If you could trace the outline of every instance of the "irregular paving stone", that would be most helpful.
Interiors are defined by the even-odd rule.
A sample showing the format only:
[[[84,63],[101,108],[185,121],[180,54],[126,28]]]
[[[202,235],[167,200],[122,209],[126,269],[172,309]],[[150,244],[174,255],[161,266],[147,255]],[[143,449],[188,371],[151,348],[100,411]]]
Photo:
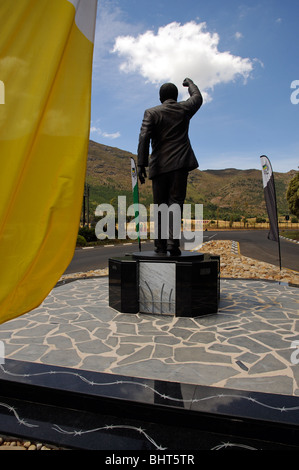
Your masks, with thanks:
[[[48,318],[48,323],[53,325],[68,324],[69,324],[70,320],[69,319],[62,316],[50,315]],[[76,319],[72,319],[73,322]],[[79,318],[78,316],[77,318]]]
[[[164,361],[156,359],[148,359],[150,360],[138,362],[139,363],[113,368],[113,373],[127,375],[131,375],[143,377],[145,370],[150,370],[152,378],[156,379],[173,381],[174,382],[181,382],[183,376],[184,378],[183,382],[193,384],[210,385],[215,383],[215,379],[221,381],[233,376],[238,373],[235,369],[228,365],[213,365],[207,364],[189,363],[185,364],[167,363],[167,376],[165,372],[165,365]]]
[[[83,328],[84,328],[90,332],[93,332],[99,328],[99,324],[98,321],[94,320],[90,320],[91,321],[79,321],[75,324]]]
[[[81,321],[89,321],[94,319],[94,317],[83,310],[84,311],[79,312],[75,315],[71,316],[71,314],[64,314],[58,317],[56,316],[55,318],[63,319],[64,320],[75,325],[77,321],[83,322]]]
[[[243,336],[237,336],[239,337],[231,338],[228,341],[229,345],[230,344],[236,345],[241,347],[245,350],[246,349],[250,351],[253,351],[257,353],[264,353],[269,351],[269,348],[247,337]]]
[[[144,343],[142,344],[151,343],[152,341],[152,336],[137,336],[139,335],[133,336],[129,336],[121,336],[119,337],[119,341],[122,343]]]
[[[293,381],[290,377],[284,376],[274,376],[258,377],[258,378],[250,376],[250,378],[230,378],[226,381],[225,386],[229,388],[243,390],[248,390],[252,391],[263,392],[266,390],[271,391],[280,394],[293,395]]]
[[[66,350],[56,350],[50,351],[47,353],[41,356],[41,362],[45,364],[61,366],[62,364],[66,367],[78,367],[81,361],[80,357],[74,349],[70,349]]]
[[[194,320],[199,327],[203,326],[205,328],[217,326],[224,324],[232,318],[231,315],[224,314],[220,311],[218,311],[217,315],[207,315],[209,316],[196,317]],[[233,313],[235,316],[235,310],[234,308]]]
[[[24,345],[8,343],[4,342],[5,348],[5,357],[12,357],[16,352],[21,351],[24,347]]]
[[[167,377],[165,377],[165,363],[157,359],[149,359],[147,360],[120,366],[118,364],[112,368],[112,372],[116,374],[126,375],[138,377],[144,377],[144,370],[151,370],[151,374],[153,379],[165,378],[170,381],[170,374],[167,374]]]
[[[291,346],[291,342],[286,341],[279,335],[273,332],[259,332],[261,333],[256,333],[250,336],[252,338],[274,349],[283,349],[289,346],[290,347]]]
[[[135,352],[137,348],[140,348],[140,345],[135,345],[127,343],[128,344],[121,344],[119,348],[116,350],[116,354],[119,356],[126,356],[130,355]]]
[[[128,357],[119,361],[118,362],[119,367],[121,365],[130,364],[134,362],[139,362],[150,357],[152,353],[153,349],[153,345],[147,345],[140,349],[136,352],[132,354]]]
[[[119,314],[115,311],[106,307],[96,306],[85,306],[84,309],[86,312],[94,316],[101,321],[109,322],[110,321],[116,318]]]
[[[12,359],[18,360],[27,361],[31,362],[38,361],[41,356],[47,351],[49,350],[49,346],[37,345],[30,345],[22,348],[17,351],[11,355]]]
[[[90,355],[83,359],[81,365],[80,363],[80,368],[83,370],[99,371],[100,372],[104,371],[108,371],[116,360],[116,357],[110,356]]]
[[[105,340],[111,333],[111,330],[108,328],[98,328],[97,330],[93,332],[93,336],[99,339]]]
[[[164,335],[164,333],[165,332],[161,331],[154,326],[152,322],[145,322],[137,325],[138,336],[139,335],[154,335],[152,336],[159,335]]]
[[[33,326],[26,328],[21,328],[18,332],[18,336],[21,337],[28,337],[26,338],[32,337],[34,338],[47,336],[51,331],[55,331],[56,330],[56,326],[47,324],[47,325],[42,324],[40,325],[41,324]]]
[[[101,340],[89,340],[91,341],[82,342],[77,344],[77,349],[83,353],[100,354],[102,354],[111,351],[111,348],[110,348],[104,344]]]
[[[136,334],[136,329],[135,324],[123,323],[118,323],[120,324],[116,324],[116,330],[118,334],[128,334],[132,335]]]
[[[105,344],[113,348],[117,346],[119,342],[119,338],[118,337],[110,336],[110,338],[109,336],[105,342]]]
[[[299,356],[298,352],[298,348],[296,345],[296,349],[290,348],[292,347],[288,347],[285,349],[275,350],[276,355],[281,357],[286,361],[284,362],[290,365],[290,366],[292,365],[292,361],[293,355],[295,356],[294,359],[296,360]]]
[[[288,319],[288,315],[282,310],[275,307],[276,308],[271,307],[271,305],[269,306],[264,307],[261,309],[256,311],[256,313],[260,315],[263,318],[271,320],[274,319],[283,319],[287,320]]]
[[[179,328],[186,328],[190,329],[195,328],[197,327],[197,323],[192,318],[184,317],[179,317],[181,318],[174,319],[173,324],[174,327]]]
[[[153,358],[169,358],[173,356],[173,348],[170,346],[163,345],[159,344],[158,343],[155,347],[153,355]]]
[[[35,322],[40,323],[48,323],[49,321],[49,316],[48,312],[44,312],[46,313],[41,313],[33,316],[35,317],[33,318]]]
[[[201,343],[206,344],[211,343],[215,341],[216,337],[215,333],[203,331],[204,332],[198,332],[194,333],[189,337],[188,341],[192,343]]]
[[[219,330],[219,333],[221,333],[222,337],[227,339],[230,338],[246,336],[248,335],[248,333],[245,328],[238,328],[230,329],[232,328],[227,329],[223,328]]]
[[[9,343],[9,344],[24,345],[28,345],[29,339],[28,341],[28,337],[22,337],[24,336],[18,337],[18,335],[16,333],[11,339]],[[40,345],[44,343],[44,337],[33,337],[35,338],[30,338],[30,344],[34,345],[35,344]]]
[[[17,324],[15,320],[8,321],[2,324],[0,324],[0,335],[1,339],[4,338],[10,338],[16,335],[19,335],[20,330],[26,330],[30,325],[34,325],[36,323],[31,321],[27,319],[21,323]]]
[[[55,335],[57,336],[52,336],[47,339],[47,344],[51,345],[51,344],[55,345],[60,348],[64,349],[68,349],[73,347],[73,343],[72,342],[69,338],[64,335]]]
[[[260,356],[257,355],[249,352],[245,352],[245,353],[237,357],[236,358],[236,359],[248,364],[250,364],[254,363],[258,360]]]
[[[177,337],[185,339],[189,338],[191,334],[190,330],[182,328],[172,328],[167,332]]]
[[[258,374],[265,373],[273,371],[285,369],[287,366],[283,363],[277,359],[271,354],[268,354],[265,356],[259,361],[252,366],[249,371],[249,374]]]
[[[123,313],[119,314],[118,312],[116,317],[114,317],[114,321],[118,323],[139,323],[143,321],[143,318],[137,314],[135,315]]]
[[[295,394],[299,395],[299,364],[295,364],[291,366],[292,371],[294,376],[296,388],[298,389],[298,392]]]
[[[216,363],[231,363],[231,357],[227,355],[206,352],[205,348],[189,346],[190,347],[179,347],[175,348],[174,353],[174,360],[181,363],[188,362],[210,362],[211,364]]]
[[[154,338],[155,343],[159,343],[167,345],[173,345],[178,344],[181,342],[179,338],[177,338],[170,336],[162,335],[164,336],[158,336]]]
[[[243,326],[250,331],[255,331],[272,330],[272,331],[276,329],[275,325],[272,325],[266,322],[255,320],[256,321],[251,321],[244,325]]]
[[[73,339],[76,342],[81,342],[91,340],[91,336],[89,332],[88,331],[79,329],[79,330],[74,331],[70,331],[67,333],[69,337]]]
[[[241,349],[237,347],[219,343],[214,343],[208,347],[208,350],[211,351],[220,352],[226,354],[233,354],[237,353],[241,351]]]

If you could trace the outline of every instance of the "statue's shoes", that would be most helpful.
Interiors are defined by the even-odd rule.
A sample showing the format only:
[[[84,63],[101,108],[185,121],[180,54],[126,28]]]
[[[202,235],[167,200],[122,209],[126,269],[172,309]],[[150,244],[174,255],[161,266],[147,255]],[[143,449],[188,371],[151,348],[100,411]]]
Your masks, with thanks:
[[[172,248],[174,249],[170,249],[168,250],[171,256],[177,256],[181,255],[181,251],[180,248]]]
[[[155,248],[154,252],[155,250],[155,253],[163,254],[166,254],[167,252],[167,250],[165,249],[159,248]]]

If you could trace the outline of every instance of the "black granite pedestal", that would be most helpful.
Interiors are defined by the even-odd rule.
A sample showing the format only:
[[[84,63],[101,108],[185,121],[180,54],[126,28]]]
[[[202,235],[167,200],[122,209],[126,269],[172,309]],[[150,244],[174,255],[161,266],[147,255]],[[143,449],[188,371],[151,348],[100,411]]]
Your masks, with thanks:
[[[178,256],[172,256],[168,254],[160,254],[150,251],[144,251],[122,257],[109,259],[109,306],[122,313],[143,313],[171,315],[182,317],[193,317],[217,313],[220,294],[220,257],[215,255],[192,252],[183,252]]]
[[[34,442],[41,442],[67,449],[101,451],[99,463],[108,464],[107,458],[117,451],[117,456],[140,456],[141,463],[158,464],[180,463],[172,455],[180,457],[191,455],[190,464],[200,466],[202,462],[202,451],[221,450],[252,451],[256,450],[273,451],[299,450],[299,397],[216,387],[111,374],[23,361],[7,360],[5,365],[0,365],[0,434]]]

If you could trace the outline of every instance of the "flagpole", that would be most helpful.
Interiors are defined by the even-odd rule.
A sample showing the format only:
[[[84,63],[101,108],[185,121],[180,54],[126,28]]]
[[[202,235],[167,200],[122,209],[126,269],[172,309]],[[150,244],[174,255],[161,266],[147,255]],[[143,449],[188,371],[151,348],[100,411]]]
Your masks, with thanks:
[[[139,197],[138,182],[137,171],[135,161],[133,157],[131,157],[131,174],[132,182],[133,200],[135,212],[136,228],[138,235],[139,251],[141,252],[140,228],[139,217]]]
[[[270,160],[268,159],[272,174],[273,180],[273,184],[274,196],[276,211],[276,225],[278,236],[278,241],[277,239],[278,245],[279,260],[279,264],[280,272],[282,267],[281,264],[281,250],[280,241],[279,230],[279,226],[277,210],[277,202],[276,191],[274,174]]]
[[[276,222],[277,226],[278,240],[278,249],[279,257],[279,261],[280,273],[281,271],[282,266],[281,263],[281,248],[280,243],[279,228],[278,217],[277,215]],[[274,187],[275,201],[277,200],[276,197],[276,191],[275,187],[274,174],[273,175]]]

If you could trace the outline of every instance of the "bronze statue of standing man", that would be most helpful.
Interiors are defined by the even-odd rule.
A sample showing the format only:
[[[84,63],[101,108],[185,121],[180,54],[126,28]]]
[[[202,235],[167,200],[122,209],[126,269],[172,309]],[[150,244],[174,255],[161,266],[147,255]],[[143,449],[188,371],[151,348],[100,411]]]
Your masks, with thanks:
[[[178,89],[173,83],[164,83],[160,89],[160,97],[161,105],[145,110],[139,137],[138,152],[138,176],[141,184],[145,182],[146,175],[146,167],[149,167],[149,177],[152,181],[153,201],[156,205],[166,204],[170,206],[177,203],[182,211],[186,194],[188,173],[198,167],[198,163],[190,143],[188,132],[190,120],[199,109],[203,101],[202,96],[198,88],[191,79],[186,78],[182,84],[188,88],[190,97],[186,101],[178,102]],[[161,221],[159,221],[158,236],[155,242],[155,251],[160,254],[169,251],[171,255],[180,255],[180,240],[174,237],[172,228],[170,224],[168,240],[161,237]],[[150,143],[153,150],[149,159]]]

